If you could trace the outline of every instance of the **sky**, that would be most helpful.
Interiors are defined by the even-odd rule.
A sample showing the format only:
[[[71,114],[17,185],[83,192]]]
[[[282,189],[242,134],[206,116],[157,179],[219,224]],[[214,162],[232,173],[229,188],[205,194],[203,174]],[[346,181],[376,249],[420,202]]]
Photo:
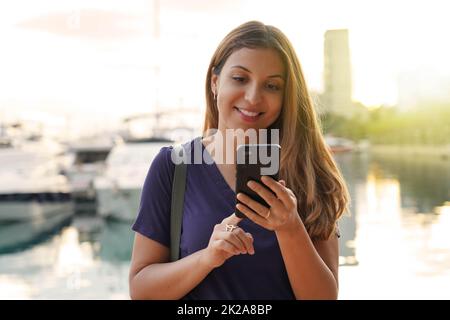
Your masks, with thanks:
[[[10,119],[19,114],[28,117],[48,115],[48,121],[81,128],[102,128],[127,115],[171,108],[196,108],[201,112],[204,107],[204,81],[210,58],[221,39],[233,28],[247,20],[258,20],[278,27],[289,37],[297,52],[310,90],[322,92],[323,52],[323,37],[326,30],[341,28],[349,29],[353,84],[353,99],[368,106],[399,103],[399,87],[411,97],[419,85],[422,89],[421,94],[446,95],[450,90],[450,44],[447,40],[450,22],[446,16],[449,6],[445,0],[401,1],[354,1],[318,0],[314,1],[218,0],[64,0],[16,0],[0,3],[0,119]]]

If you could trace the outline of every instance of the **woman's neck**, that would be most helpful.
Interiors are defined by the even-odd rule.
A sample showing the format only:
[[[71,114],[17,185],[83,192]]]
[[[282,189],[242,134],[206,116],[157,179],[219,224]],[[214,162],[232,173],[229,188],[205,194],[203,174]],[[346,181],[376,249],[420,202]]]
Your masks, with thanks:
[[[236,161],[236,148],[235,139],[227,136],[219,131],[214,134],[203,139],[205,147],[213,158],[216,164],[220,164],[235,165]]]
[[[258,143],[259,139],[259,135],[256,129],[254,132],[249,131],[245,131],[241,129],[236,130],[228,129],[218,129],[215,133],[208,136],[203,139],[205,147],[212,156],[216,163],[221,164],[230,164],[235,165],[237,156],[237,149],[239,145],[253,143]]]

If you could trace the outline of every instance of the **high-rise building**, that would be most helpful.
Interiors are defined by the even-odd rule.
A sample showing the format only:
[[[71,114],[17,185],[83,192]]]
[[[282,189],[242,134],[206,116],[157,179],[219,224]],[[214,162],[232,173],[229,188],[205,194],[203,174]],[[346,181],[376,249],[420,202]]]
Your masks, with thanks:
[[[351,117],[354,113],[354,109],[352,105],[352,82],[349,43],[348,29],[339,29],[326,31],[324,38],[324,92],[321,103],[323,104],[322,109],[325,112],[329,112],[347,117]]]

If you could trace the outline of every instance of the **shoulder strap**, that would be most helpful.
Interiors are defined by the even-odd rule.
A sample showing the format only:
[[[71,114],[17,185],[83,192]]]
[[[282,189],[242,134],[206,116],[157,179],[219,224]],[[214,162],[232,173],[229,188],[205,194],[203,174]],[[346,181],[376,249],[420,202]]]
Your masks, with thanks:
[[[174,176],[173,180],[171,202],[170,237],[170,260],[175,261],[179,259],[179,253],[181,233],[182,219],[183,211],[184,197],[186,182],[186,175],[187,167],[186,163],[175,164]],[[184,152],[183,148],[180,144],[179,146],[174,147],[174,152],[181,153],[179,152]]]

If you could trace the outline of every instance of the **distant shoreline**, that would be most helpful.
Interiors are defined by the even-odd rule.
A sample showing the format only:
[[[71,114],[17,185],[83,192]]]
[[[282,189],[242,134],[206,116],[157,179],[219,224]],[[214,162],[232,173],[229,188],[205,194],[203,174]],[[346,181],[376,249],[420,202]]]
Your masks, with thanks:
[[[404,155],[415,155],[422,156],[420,155],[436,156],[441,157],[445,159],[450,159],[450,145],[435,146],[421,145],[372,145],[369,149],[370,152],[379,153],[387,153],[398,154],[400,153]]]

